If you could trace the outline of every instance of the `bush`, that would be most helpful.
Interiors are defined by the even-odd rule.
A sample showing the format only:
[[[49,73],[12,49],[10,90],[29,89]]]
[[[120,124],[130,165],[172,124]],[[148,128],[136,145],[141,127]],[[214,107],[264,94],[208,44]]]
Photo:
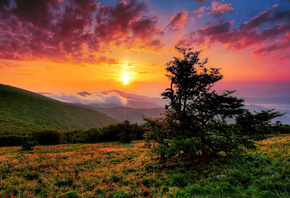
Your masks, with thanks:
[[[137,124],[129,124],[131,123],[127,120],[126,119],[123,123],[113,124],[110,125],[102,128],[101,130],[103,134],[101,138],[99,138],[103,141],[119,141],[124,143],[128,143],[132,141],[133,140],[135,140],[138,133],[140,134],[142,130]]]
[[[91,143],[95,143],[98,142],[103,135],[103,132],[98,128],[90,128],[90,129],[86,131],[87,141],[87,142]]]
[[[33,149],[33,147],[35,147],[38,143],[36,141],[32,140],[31,134],[30,136],[27,132],[24,132],[24,136],[22,142],[22,146],[21,150],[24,151],[28,151]]]
[[[51,145],[62,144],[64,141],[64,137],[63,133],[60,132],[56,130],[46,130],[42,131],[34,132],[32,134],[33,140],[38,142],[38,144],[43,145]]]
[[[59,198],[78,198],[79,197],[77,191],[69,191],[64,194],[57,197]]]
[[[21,145],[23,140],[23,136],[17,135],[1,135],[0,138],[0,147],[9,146],[19,146]]]

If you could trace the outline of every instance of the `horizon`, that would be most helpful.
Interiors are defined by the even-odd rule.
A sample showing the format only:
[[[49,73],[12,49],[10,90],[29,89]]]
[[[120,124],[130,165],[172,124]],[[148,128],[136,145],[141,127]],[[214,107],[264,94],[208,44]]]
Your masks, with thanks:
[[[31,0],[26,4],[22,4],[20,0],[1,0],[0,5],[0,16],[2,24],[0,26],[0,83],[9,85],[35,92],[57,93],[98,92],[109,90],[116,90],[153,97],[158,97],[169,85],[169,81],[165,76],[165,64],[178,55],[174,47],[192,47],[196,50],[202,50],[201,58],[209,57],[208,68],[212,67],[221,68],[221,74],[225,76],[217,86],[217,90],[237,90],[237,96],[248,97],[290,97],[290,81],[289,57],[290,41],[290,1],[266,1],[253,2],[248,0],[241,2],[231,1],[193,0],[189,2],[185,0],[175,2],[134,0],[122,1],[89,0],[85,1],[67,0],[35,1]]]

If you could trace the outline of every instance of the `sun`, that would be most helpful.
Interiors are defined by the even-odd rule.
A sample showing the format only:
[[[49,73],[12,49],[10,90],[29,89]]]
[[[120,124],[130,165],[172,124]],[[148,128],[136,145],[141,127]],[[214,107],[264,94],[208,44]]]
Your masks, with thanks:
[[[122,85],[126,85],[130,83],[131,78],[129,74],[128,75],[128,71],[127,73],[126,71],[122,73],[121,82],[124,84]]]

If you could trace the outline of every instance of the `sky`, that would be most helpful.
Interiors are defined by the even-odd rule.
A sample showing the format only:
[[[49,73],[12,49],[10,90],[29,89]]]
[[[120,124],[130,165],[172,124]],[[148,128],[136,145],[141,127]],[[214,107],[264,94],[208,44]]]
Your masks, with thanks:
[[[219,89],[237,89],[241,95],[254,97],[277,96],[290,96],[290,0],[284,0],[178,0],[129,0],[125,1],[107,0],[0,0],[0,83],[14,86],[36,92],[49,93],[74,93],[82,91],[97,92],[108,90],[119,90],[132,93],[150,96],[159,96],[164,89],[169,86],[169,82],[165,75],[165,64],[178,54],[174,47],[192,47],[196,50],[202,50],[201,56],[209,58],[208,67],[221,68],[221,72],[224,76],[223,80],[217,84]],[[124,85],[122,79],[127,75],[128,84]]]

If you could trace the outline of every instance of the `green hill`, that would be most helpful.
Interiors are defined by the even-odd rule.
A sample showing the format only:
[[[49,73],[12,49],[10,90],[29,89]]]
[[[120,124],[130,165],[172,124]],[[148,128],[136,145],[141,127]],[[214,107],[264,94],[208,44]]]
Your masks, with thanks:
[[[111,118],[104,114],[84,107],[80,107],[54,100],[38,94],[21,89],[1,84],[0,85],[0,134],[13,134],[22,133],[23,129],[30,130],[37,130],[46,128],[64,130],[72,130],[78,128],[99,127],[118,122],[115,119]]]

